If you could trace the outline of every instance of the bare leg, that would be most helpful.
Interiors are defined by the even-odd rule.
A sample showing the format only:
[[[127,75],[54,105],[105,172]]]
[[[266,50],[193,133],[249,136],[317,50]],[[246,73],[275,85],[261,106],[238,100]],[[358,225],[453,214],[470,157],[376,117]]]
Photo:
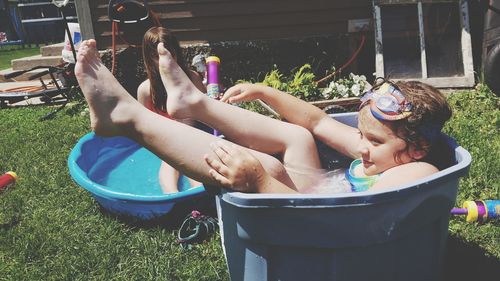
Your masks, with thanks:
[[[162,161],[159,171],[159,182],[163,192],[166,193],[174,193],[179,192],[178,186],[178,182],[181,175],[180,175],[179,171],[170,166],[167,162]],[[199,186],[203,184],[193,179],[187,178],[189,182],[191,188]]]
[[[269,154],[281,155],[285,166],[292,166],[298,171],[302,170],[319,169],[320,163],[316,145],[310,132],[304,128],[290,123],[279,121],[257,113],[211,99],[202,93],[195,87],[163,45],[158,44],[160,74],[168,93],[167,106],[167,112],[176,118],[190,118],[198,120],[207,124],[223,133],[229,140],[249,148]]]
[[[161,161],[158,177],[160,186],[164,194],[165,193],[175,193],[179,191],[178,186],[178,182],[180,175],[179,171],[178,171],[172,167],[167,163],[163,161]]]
[[[99,59],[94,40],[88,40],[81,43],[75,68],[75,74],[90,108],[91,127],[97,134],[105,136],[127,136],[146,147],[165,161],[188,176],[198,181],[213,185],[217,185],[208,172],[210,168],[202,158],[206,154],[215,156],[210,147],[210,143],[220,140],[219,138],[178,122],[170,120],[152,112],[147,109],[129,95]],[[291,188],[296,187],[281,165],[277,160],[270,156],[262,153],[252,152],[271,175]]]

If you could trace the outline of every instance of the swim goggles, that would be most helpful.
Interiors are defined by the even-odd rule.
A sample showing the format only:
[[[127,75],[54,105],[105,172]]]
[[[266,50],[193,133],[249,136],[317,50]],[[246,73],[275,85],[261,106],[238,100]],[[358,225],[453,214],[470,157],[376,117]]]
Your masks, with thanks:
[[[405,98],[401,91],[396,86],[388,82],[384,82],[381,86],[366,92],[360,99],[361,103],[360,108],[362,108],[366,103],[370,102],[370,108],[373,116],[380,120],[389,121],[404,119],[411,115],[412,111],[412,105],[410,102],[406,102]]]

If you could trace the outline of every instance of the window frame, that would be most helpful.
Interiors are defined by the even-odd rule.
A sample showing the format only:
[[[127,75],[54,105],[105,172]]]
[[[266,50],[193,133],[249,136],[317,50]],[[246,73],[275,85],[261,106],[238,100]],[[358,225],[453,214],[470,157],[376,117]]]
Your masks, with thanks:
[[[468,7],[467,0],[440,0],[436,1],[428,0],[372,0],[373,9],[375,40],[375,73],[376,77],[385,77],[383,46],[383,36],[381,12],[381,6],[408,4],[415,4],[418,12],[420,47],[421,77],[416,76],[409,79],[424,82],[439,88],[456,87],[473,87],[475,82],[474,77],[473,61],[472,56],[472,48],[469,21]],[[462,59],[464,74],[463,76],[433,77],[428,77],[428,71],[426,51],[423,12],[422,4],[446,3],[456,3],[459,7],[461,30],[461,35]],[[395,81],[408,79],[391,79]]]

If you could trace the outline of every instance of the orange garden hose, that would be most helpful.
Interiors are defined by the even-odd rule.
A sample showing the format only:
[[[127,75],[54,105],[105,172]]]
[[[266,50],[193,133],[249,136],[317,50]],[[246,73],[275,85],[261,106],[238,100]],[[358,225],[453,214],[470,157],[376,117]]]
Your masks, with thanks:
[[[52,83],[54,82],[47,83],[47,84],[42,82],[42,85],[38,86],[22,86],[5,89],[0,89],[0,93],[35,93],[41,91],[53,89],[57,87],[57,86]]]
[[[351,64],[356,58],[363,47],[365,43],[366,37],[365,39],[365,35],[362,35],[360,44],[356,51],[353,54],[349,60],[343,65],[331,74],[330,74],[323,78],[315,82],[318,85],[326,82],[332,78],[340,72],[345,68]]]
[[[112,22],[112,69],[111,71],[113,75],[115,75],[116,65],[116,43],[115,39],[116,37],[116,33],[118,29],[117,23],[116,22]]]
[[[116,59],[116,35],[118,34],[123,42],[128,45],[134,47],[142,47],[142,45],[137,45],[131,44],[124,39],[119,33],[119,29],[118,22],[112,21],[112,67],[111,71],[113,75],[115,75],[117,62]],[[161,23],[158,16],[153,11],[149,11],[149,15],[153,20],[153,26],[161,26]]]
[[[137,47],[137,45],[131,44],[120,35],[119,27],[117,22],[113,21],[112,24],[112,69],[111,71],[114,76],[116,72],[117,59],[116,61],[116,36],[118,33],[118,35],[123,42],[127,45],[134,47]]]
[[[31,93],[37,92],[42,90],[46,90],[49,88],[42,86],[22,86],[20,87],[16,87],[3,90],[0,90],[0,93],[20,92],[24,92]]]

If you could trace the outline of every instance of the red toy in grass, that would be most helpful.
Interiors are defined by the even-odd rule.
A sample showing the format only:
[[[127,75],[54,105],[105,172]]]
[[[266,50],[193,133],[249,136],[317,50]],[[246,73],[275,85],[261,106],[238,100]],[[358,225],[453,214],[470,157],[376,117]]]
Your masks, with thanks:
[[[14,172],[10,171],[0,176],[0,192],[4,190],[8,186],[11,184],[13,184],[17,179],[17,174]]]

